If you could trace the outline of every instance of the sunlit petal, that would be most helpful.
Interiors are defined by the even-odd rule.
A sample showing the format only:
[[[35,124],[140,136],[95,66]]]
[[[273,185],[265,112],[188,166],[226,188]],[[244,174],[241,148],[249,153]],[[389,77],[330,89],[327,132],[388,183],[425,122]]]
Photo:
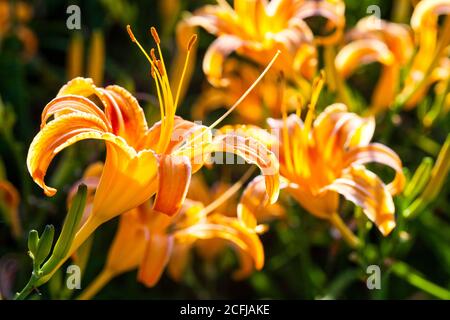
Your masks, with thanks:
[[[388,235],[396,225],[394,214],[395,209],[391,195],[386,187],[380,179],[373,173],[367,170],[363,166],[355,165],[345,172],[342,177],[337,179],[331,184],[323,189],[326,190],[332,190],[341,194],[348,200],[353,202],[362,208],[369,219],[375,223],[384,236]]]

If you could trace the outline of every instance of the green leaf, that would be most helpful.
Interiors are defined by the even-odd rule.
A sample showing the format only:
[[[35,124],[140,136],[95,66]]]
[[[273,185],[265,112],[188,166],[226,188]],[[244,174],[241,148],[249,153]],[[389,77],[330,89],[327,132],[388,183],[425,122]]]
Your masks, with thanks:
[[[408,203],[418,195],[422,192],[430,178],[431,172],[433,165],[433,159],[429,157],[425,157],[415,172],[413,176],[406,186],[404,193]]]

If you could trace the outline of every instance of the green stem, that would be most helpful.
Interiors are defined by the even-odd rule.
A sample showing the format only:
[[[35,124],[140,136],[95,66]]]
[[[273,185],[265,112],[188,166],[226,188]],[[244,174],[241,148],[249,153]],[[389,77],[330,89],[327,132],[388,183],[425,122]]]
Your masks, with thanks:
[[[40,277],[36,276],[34,272],[33,273],[25,287],[18,293],[16,295],[14,298],[14,300],[23,300],[33,291],[36,286],[36,283],[39,278]]]
[[[450,300],[450,291],[435,284],[423,278],[418,272],[408,265],[406,263],[398,261],[391,268],[392,272],[400,278],[406,281],[413,286],[426,292],[440,299]]]

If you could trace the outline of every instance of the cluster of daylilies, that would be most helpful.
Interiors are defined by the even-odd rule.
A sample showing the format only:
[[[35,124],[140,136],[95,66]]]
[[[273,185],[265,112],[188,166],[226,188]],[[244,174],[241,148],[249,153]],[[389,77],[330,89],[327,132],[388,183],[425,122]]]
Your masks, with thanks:
[[[36,288],[50,280],[54,273],[69,259],[80,265],[86,264],[84,252],[97,228],[115,218],[119,218],[119,224],[102,270],[80,295],[81,300],[91,298],[116,276],[138,268],[137,280],[149,287],[156,286],[165,269],[174,280],[181,280],[193,249],[206,259],[213,259],[231,245],[240,263],[232,278],[241,279],[264,267],[264,247],[259,235],[269,232],[271,221],[285,218],[290,207],[298,205],[340,233],[337,239],[343,239],[353,250],[364,250],[364,244],[343,217],[343,202],[349,201],[359,208],[382,235],[387,237],[396,226],[396,214],[412,217],[433,201],[445,181],[449,169],[450,139],[446,140],[434,166],[428,158],[411,177],[405,175],[400,157],[387,145],[372,141],[378,119],[394,121],[392,114],[402,109],[410,110],[428,98],[429,106],[420,120],[425,127],[432,127],[436,120],[448,116],[450,105],[449,83],[450,75],[450,0],[424,0],[416,3],[409,25],[382,20],[374,15],[363,18],[350,30],[346,29],[344,1],[272,0],[235,0],[233,4],[223,0],[217,0],[217,4],[207,5],[191,13],[186,13],[177,25],[178,53],[184,60],[176,59],[173,66],[163,58],[160,38],[155,28],[148,30],[156,49],[143,48],[129,25],[124,31],[148,61],[160,112],[160,120],[150,125],[136,97],[125,88],[115,85],[101,86],[103,78],[94,66],[103,63],[91,57],[89,72],[94,79],[74,76],[42,110],[40,129],[29,147],[27,164],[30,175],[49,198],[58,191],[45,182],[46,173],[55,156],[68,147],[83,140],[102,140],[106,148],[105,158],[88,166],[80,180],[75,182],[68,195],[68,213],[59,237],[53,247],[54,229],[48,226],[40,236],[34,229],[29,236],[28,249],[33,262],[33,273],[29,282],[15,298],[24,299]],[[215,37],[203,57],[202,68],[208,83],[190,110],[194,120],[202,120],[209,114],[227,108],[217,120],[207,124],[181,118],[176,112],[189,88],[195,58],[198,54],[196,39],[205,31]],[[380,63],[381,71],[368,103],[359,102],[349,88],[352,76],[370,63]],[[223,178],[210,187],[201,172],[218,164],[234,165],[245,163],[257,165],[261,173],[255,176],[252,167],[235,183]],[[0,172],[0,195],[5,201],[12,232],[18,238],[22,231],[17,211],[20,196]],[[373,171],[372,162],[392,169],[392,181],[385,181]],[[400,213],[393,200],[396,194],[408,200]],[[98,50],[103,50],[102,35],[95,34]],[[323,92],[334,98],[324,109]],[[316,28],[308,21],[319,16],[320,28]],[[222,124],[228,118],[234,119],[233,124]]]

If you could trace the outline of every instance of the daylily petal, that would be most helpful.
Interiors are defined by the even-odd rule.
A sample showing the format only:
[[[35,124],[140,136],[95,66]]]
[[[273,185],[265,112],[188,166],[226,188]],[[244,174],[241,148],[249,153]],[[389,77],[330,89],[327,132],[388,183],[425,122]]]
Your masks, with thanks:
[[[155,194],[157,190],[158,180],[158,160],[155,154],[152,150],[144,150],[137,153],[131,147],[127,147],[123,139],[115,138],[115,143],[106,142],[107,155],[103,172],[95,196],[93,208],[93,214],[101,221],[106,221],[143,203]]]
[[[353,164],[364,164],[374,162],[380,163],[388,166],[394,169],[396,173],[394,180],[386,187],[392,195],[397,194],[403,190],[405,183],[405,178],[402,169],[402,164],[401,160],[395,152],[389,148],[379,143],[372,143],[368,145],[356,147],[350,150],[345,156],[343,162],[343,166],[347,167]]]
[[[291,196],[305,209],[312,214],[318,217],[323,219],[327,219],[333,214],[337,211],[339,203],[339,199],[338,195],[334,192],[322,192],[318,194],[312,194],[308,189],[303,187],[296,184],[290,183],[286,189]]]
[[[339,1],[330,2],[328,1],[301,1],[297,9],[296,16],[297,17],[303,20],[310,17],[319,16],[326,18],[334,28],[334,30],[330,35],[322,36],[315,36],[315,41],[321,44],[331,44],[335,43],[342,37],[342,33],[345,26],[345,17],[344,13],[345,7],[343,2]],[[326,27],[329,28],[329,23]]]
[[[372,36],[384,41],[396,58],[396,60],[400,65],[404,65],[409,62],[414,51],[413,38],[412,40],[411,30],[409,26],[397,23],[388,22],[373,15],[360,19],[354,29],[349,34],[352,39],[363,39]]]
[[[239,269],[235,270],[232,275],[233,279],[236,280],[241,280],[246,278],[249,277],[254,270],[252,258],[247,252],[238,248],[236,251],[237,256],[239,261]]]
[[[104,110],[92,106],[93,102],[82,107],[88,107],[96,116],[100,111],[102,119],[108,119],[105,122],[114,134],[121,136],[133,147],[137,144],[141,137],[148,129],[146,120],[142,109],[136,99],[125,89],[117,85],[109,86],[104,89],[95,86],[91,78],[75,78],[62,87],[57,96],[58,97],[72,96],[76,95],[78,99],[74,99],[69,103],[74,104],[83,97],[91,99],[97,98],[101,104]],[[71,110],[70,105],[66,106],[61,105],[62,111],[66,113]],[[80,111],[80,107],[77,105],[76,111]],[[43,114],[43,120],[49,117]]]
[[[171,216],[177,213],[181,206],[187,194],[191,176],[191,164],[189,158],[184,156],[180,157],[171,155],[160,155],[159,161],[158,180],[158,191],[155,200],[153,209]]]
[[[414,10],[413,14],[411,18],[411,27],[417,32],[419,32],[425,28],[429,27],[430,23],[434,24],[433,18],[439,15],[450,14],[450,0],[426,0],[418,3]]]
[[[205,160],[204,150],[205,146],[211,143],[212,137],[211,131],[208,127],[180,118],[182,117],[175,116],[174,121],[174,125],[170,141],[165,151],[166,154],[172,153],[173,155],[180,156],[185,156],[190,159],[192,168],[192,173],[194,173],[202,167]],[[143,148],[156,149],[158,142],[161,132],[161,122],[157,122],[150,128],[142,138],[139,144],[139,148]]]
[[[238,247],[239,249],[249,253],[252,256],[255,268],[259,270],[264,266],[264,253],[262,244],[256,232],[244,226],[235,218],[231,218],[216,214],[208,217],[208,221],[203,223],[199,223],[188,228],[177,232],[175,235],[176,239],[204,239],[219,238],[227,240]]]
[[[119,225],[109,250],[105,268],[114,274],[120,274],[137,268],[142,260],[146,246],[146,238],[148,235],[141,221],[139,212],[140,208],[135,208],[121,215],[119,222]]]
[[[266,191],[264,176],[257,176],[248,184],[241,197],[237,209],[237,215],[239,220],[246,226],[251,229],[256,230],[259,222],[265,222],[264,220],[268,218],[267,215],[274,217],[279,217],[284,215],[284,208],[276,203],[268,206],[268,197]],[[281,188],[283,188],[287,185],[285,182],[281,184]]]
[[[367,170],[363,166],[355,165],[345,171],[342,177],[337,179],[331,184],[325,187],[324,190],[331,190],[342,194],[347,200],[351,201],[362,208],[368,218],[376,224],[378,228],[384,236],[388,235],[396,225],[394,216],[395,208],[391,195],[386,187],[380,179],[373,173]]]
[[[93,96],[99,99],[105,107],[108,104],[102,92],[95,85],[92,79],[88,78],[77,77],[71,80],[65,85],[61,88],[57,95],[57,97],[68,95],[75,95],[84,97],[89,98]]]
[[[52,196],[56,193],[56,189],[46,186],[43,180],[50,162],[56,155],[60,151],[64,148],[78,141],[86,139],[99,139],[108,140],[114,143],[117,138],[106,132],[108,129],[102,119],[91,114],[79,112],[61,116],[52,121],[43,128],[36,136],[32,142],[28,152],[27,163],[28,169],[34,180],[38,185],[42,187],[48,196]]]
[[[174,238],[168,235],[155,233],[156,234],[150,234],[145,251],[143,260],[141,262],[138,273],[138,281],[139,281],[148,287],[154,286],[159,280],[168,262],[172,252]]]
[[[110,129],[110,126],[107,118],[101,109],[94,103],[90,100],[82,96],[69,94],[70,95],[59,96],[57,97],[47,104],[42,113],[41,120],[41,129],[46,125],[49,118],[53,116],[55,117],[72,113],[81,112],[94,115],[104,121],[105,125]]]
[[[191,248],[192,250],[192,243],[183,243],[177,242],[173,247],[170,259],[167,265],[167,269],[168,273],[172,279],[179,282],[181,279],[189,261],[190,253]]]
[[[267,149],[265,145],[257,140],[249,136],[241,135],[243,134],[238,132],[236,133],[220,134],[215,137],[213,143],[208,147],[207,151],[208,153],[217,152],[226,152],[235,154],[243,158],[247,162],[251,164],[255,164],[260,168],[262,173],[265,177],[266,191],[269,198],[269,203],[273,203],[277,200],[279,192],[279,164],[274,153]]]
[[[215,40],[210,46],[205,54],[203,62],[203,70],[209,81],[212,85],[220,87],[221,86],[226,86],[229,82],[225,79],[222,78],[224,60],[233,52],[242,46],[242,41],[238,38],[234,36],[222,35]]]
[[[387,46],[383,41],[375,39],[365,39],[361,40],[358,40],[351,42],[342,48],[338,53],[335,60],[336,68],[343,78],[347,77],[357,69],[362,64],[368,64],[376,61],[384,65],[392,65],[395,60],[394,56]]]
[[[114,134],[121,136],[131,145],[135,146],[142,135],[146,132],[148,128],[144,113],[138,102],[128,91],[121,87],[116,85],[106,87],[106,89],[101,89],[104,94],[106,99],[111,107],[106,107],[106,113],[112,124]]]
[[[341,152],[348,148],[359,146],[367,145],[372,138],[375,128],[375,121],[373,117],[363,118],[354,113],[347,112],[345,105],[336,103],[329,106],[318,116],[314,123],[314,128],[313,133],[318,145],[324,153],[324,157],[328,159],[331,156],[336,156],[336,152]]]

